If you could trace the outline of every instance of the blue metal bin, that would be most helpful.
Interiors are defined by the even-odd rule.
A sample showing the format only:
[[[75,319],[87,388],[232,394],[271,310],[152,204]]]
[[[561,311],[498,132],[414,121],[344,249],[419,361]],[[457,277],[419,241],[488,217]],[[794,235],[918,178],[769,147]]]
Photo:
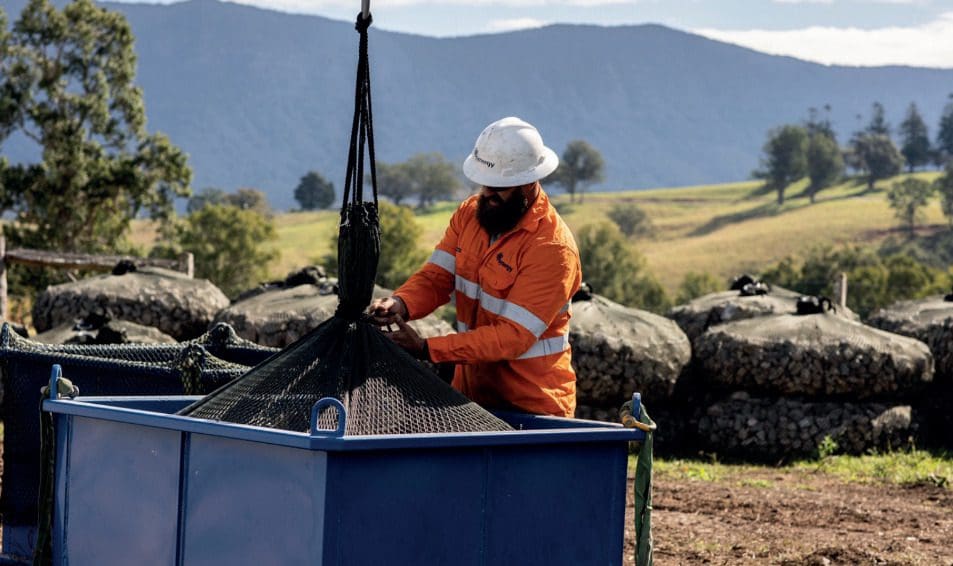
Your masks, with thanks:
[[[55,564],[86,565],[354,565],[610,565],[622,563],[628,441],[643,440],[643,432],[600,422],[500,413],[516,430],[511,432],[343,437],[344,409],[337,429],[298,433],[202,420],[172,414],[197,397],[82,397],[46,400],[42,407],[56,415],[57,441],[53,545]]]

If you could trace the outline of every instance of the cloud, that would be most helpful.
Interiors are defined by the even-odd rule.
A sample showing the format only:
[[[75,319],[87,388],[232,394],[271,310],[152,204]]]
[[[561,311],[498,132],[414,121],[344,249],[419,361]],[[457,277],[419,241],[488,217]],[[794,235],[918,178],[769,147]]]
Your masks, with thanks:
[[[396,8],[409,6],[428,5],[453,6],[471,6],[496,5],[510,7],[578,6],[587,7],[610,5],[634,5],[644,0],[373,0],[372,5],[372,10],[376,7]],[[228,0],[236,3],[251,5],[263,8],[295,13],[310,14],[318,14],[325,10],[352,7],[360,5],[353,0]],[[157,0],[161,2],[170,0]]]
[[[532,18],[518,18],[516,19],[495,20],[489,23],[487,31],[492,32],[496,32],[513,31],[523,29],[528,29],[541,27],[548,24],[548,22]]]
[[[826,64],[858,66],[875,66],[896,64],[940,68],[953,68],[953,12],[946,12],[933,21],[916,27],[889,27],[874,29],[823,27],[818,26],[792,30],[733,30],[695,29],[695,33],[714,39],[740,45],[771,54],[786,55]]]

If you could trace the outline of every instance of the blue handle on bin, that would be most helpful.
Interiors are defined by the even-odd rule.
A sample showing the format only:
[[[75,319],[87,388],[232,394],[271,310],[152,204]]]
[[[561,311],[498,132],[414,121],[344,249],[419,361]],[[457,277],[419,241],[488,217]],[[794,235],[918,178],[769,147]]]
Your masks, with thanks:
[[[58,400],[58,391],[57,382],[62,376],[62,367],[58,364],[53,364],[52,366],[48,392],[50,400]]]
[[[311,415],[311,419],[310,434],[313,436],[330,434],[336,437],[344,437],[346,422],[346,410],[343,404],[338,399],[331,397],[326,397],[317,401],[312,408]],[[322,429],[318,428],[318,423],[320,411],[328,406],[333,407],[337,410],[338,416],[337,428],[333,430]]]
[[[632,398],[632,409],[631,413],[633,417],[638,421],[640,416],[641,410],[641,392],[634,392]]]

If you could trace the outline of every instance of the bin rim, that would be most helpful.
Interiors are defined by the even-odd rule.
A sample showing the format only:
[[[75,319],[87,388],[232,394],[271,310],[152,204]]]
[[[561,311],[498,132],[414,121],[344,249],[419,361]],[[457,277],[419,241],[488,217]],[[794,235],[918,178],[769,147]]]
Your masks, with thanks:
[[[511,431],[377,435],[361,436],[336,436],[333,430],[319,431],[315,434],[209,420],[136,408],[136,405],[164,403],[185,405],[202,397],[198,396],[90,396],[71,399],[43,400],[43,410],[59,415],[83,417],[205,435],[266,443],[310,450],[334,452],[414,448],[450,448],[472,446],[528,445],[570,443],[625,442],[645,440],[645,433],[637,429],[625,428],[620,425],[587,420],[504,412],[496,413],[499,417],[520,429]]]

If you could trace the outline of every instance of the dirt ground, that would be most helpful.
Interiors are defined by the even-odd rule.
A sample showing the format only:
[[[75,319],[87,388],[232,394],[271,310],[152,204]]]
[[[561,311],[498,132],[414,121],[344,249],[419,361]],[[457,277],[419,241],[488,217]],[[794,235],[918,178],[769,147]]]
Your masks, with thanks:
[[[849,483],[825,474],[793,469],[766,469],[711,481],[658,477],[654,479],[652,524],[656,565],[741,565],[768,564],[785,566],[858,565],[926,565],[953,566],[953,490],[933,485],[904,486]],[[633,493],[628,494],[625,563],[634,564]]]

